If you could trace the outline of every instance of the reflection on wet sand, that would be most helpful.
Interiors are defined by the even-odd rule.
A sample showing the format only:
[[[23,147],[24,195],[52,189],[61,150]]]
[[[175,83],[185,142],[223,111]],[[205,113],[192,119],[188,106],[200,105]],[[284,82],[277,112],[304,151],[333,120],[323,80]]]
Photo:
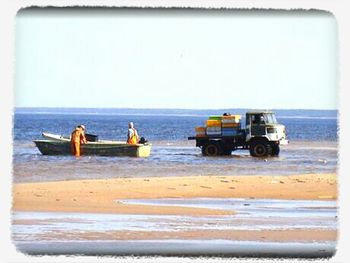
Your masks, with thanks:
[[[233,253],[244,252],[236,248],[250,248],[251,252],[259,254],[274,253],[283,244],[287,255],[293,254],[296,244],[302,243],[308,245],[299,251],[303,255],[315,256],[316,250],[323,246],[328,248],[323,251],[331,255],[334,251],[337,234],[336,203],[332,201],[287,200],[247,199],[195,198],[197,199],[166,199],[122,200],[121,202],[154,206],[174,206],[197,207],[213,209],[235,210],[235,215],[198,216],[142,215],[130,215],[69,213],[18,212],[14,213],[13,221],[14,229],[13,236],[18,248],[28,253],[57,253],[57,249],[50,250],[44,247],[42,242],[58,243],[61,248],[66,247],[59,242],[72,244],[68,251],[76,253],[85,247],[86,251],[90,251],[91,241],[115,242],[126,241],[143,242],[143,253],[162,253],[170,249],[163,244],[178,247],[177,253],[183,251],[184,247],[179,241],[188,241],[197,246],[198,251],[205,252],[200,249],[204,241],[213,241],[218,252]],[[117,250],[110,249],[109,253],[130,253],[129,249],[120,250],[122,246],[118,246]],[[152,246],[160,240],[164,241],[157,251]],[[268,244],[277,244],[268,248],[260,247],[261,243]],[[260,246],[258,250],[248,242],[254,242]],[[228,251],[227,242],[233,242],[230,250]],[[103,252],[95,247],[94,252]],[[133,253],[137,252],[141,253],[141,250],[133,250]],[[76,242],[81,243],[78,247]],[[276,255],[281,255],[279,251]]]

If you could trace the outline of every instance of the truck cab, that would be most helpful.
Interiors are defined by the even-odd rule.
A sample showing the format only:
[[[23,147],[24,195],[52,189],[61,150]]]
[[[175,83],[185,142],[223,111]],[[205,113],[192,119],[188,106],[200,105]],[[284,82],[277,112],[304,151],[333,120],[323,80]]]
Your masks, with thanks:
[[[251,155],[260,157],[267,155],[277,156],[279,153],[279,145],[286,144],[289,142],[286,139],[286,130],[284,125],[278,123],[276,118],[274,112],[270,111],[251,111],[246,113],[246,126],[245,130],[246,134],[246,141],[249,146],[250,151]]]

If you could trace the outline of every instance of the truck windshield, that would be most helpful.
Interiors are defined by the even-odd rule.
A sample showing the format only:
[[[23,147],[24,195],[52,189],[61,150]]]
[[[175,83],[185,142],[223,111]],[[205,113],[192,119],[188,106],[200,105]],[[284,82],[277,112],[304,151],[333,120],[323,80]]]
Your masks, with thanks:
[[[264,114],[264,118],[266,123],[269,124],[277,124],[277,120],[276,119],[275,114],[270,113],[268,114]]]

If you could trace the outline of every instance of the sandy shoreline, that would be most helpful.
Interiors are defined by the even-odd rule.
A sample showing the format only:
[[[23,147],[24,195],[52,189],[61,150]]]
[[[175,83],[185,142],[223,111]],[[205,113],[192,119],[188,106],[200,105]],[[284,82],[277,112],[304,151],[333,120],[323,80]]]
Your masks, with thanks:
[[[200,208],[178,207],[151,206],[123,204],[115,200],[122,199],[177,198],[213,197],[222,198],[254,198],[328,200],[337,200],[337,181],[336,174],[302,174],[304,175],[280,176],[208,176],[164,177],[131,178],[88,180],[62,181],[54,182],[13,184],[13,211],[43,211],[76,212],[110,213],[123,214],[158,214],[181,215],[208,215],[233,214],[228,211]]]

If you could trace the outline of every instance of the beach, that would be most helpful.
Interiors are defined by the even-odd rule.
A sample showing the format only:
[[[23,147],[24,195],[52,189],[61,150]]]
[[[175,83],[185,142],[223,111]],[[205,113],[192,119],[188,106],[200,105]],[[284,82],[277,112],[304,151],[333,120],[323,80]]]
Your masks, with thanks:
[[[253,200],[258,199],[298,201],[296,200],[333,201],[337,200],[337,179],[335,174],[301,174],[303,175],[277,176],[207,176],[126,178],[98,180],[78,180],[40,183],[29,183],[13,184],[13,211],[18,212],[47,212],[82,213],[128,215],[169,215],[197,217],[235,215],[236,211],[221,209],[183,206],[179,205],[131,204],[125,201],[134,199],[145,200],[149,199],[160,200],[168,198],[173,199],[218,198]],[[283,242],[315,242],[336,241],[337,231],[333,229],[304,229],[286,229],[282,231],[277,229],[255,230],[216,230],[208,229],[175,231],[131,231],[125,230],[102,232],[93,230],[82,233],[74,233],[74,238],[81,240],[138,240],[197,239],[214,240],[218,239],[242,241]],[[15,220],[13,224],[35,224],[35,222]],[[50,239],[62,237],[62,233],[50,233]],[[41,236],[44,240],[49,237]],[[69,235],[64,237],[69,240]]]
[[[335,200],[337,196],[337,180],[335,174],[302,174],[304,175],[278,176],[228,176],[164,177],[130,178],[62,181],[57,182],[14,184],[13,191],[13,209],[17,211],[51,211],[74,212],[95,212],[145,214],[179,214],[223,213],[219,211],[205,211],[201,209],[173,208],[127,205],[115,201],[119,199],[179,198],[217,197],[224,198],[258,198],[281,199]]]

